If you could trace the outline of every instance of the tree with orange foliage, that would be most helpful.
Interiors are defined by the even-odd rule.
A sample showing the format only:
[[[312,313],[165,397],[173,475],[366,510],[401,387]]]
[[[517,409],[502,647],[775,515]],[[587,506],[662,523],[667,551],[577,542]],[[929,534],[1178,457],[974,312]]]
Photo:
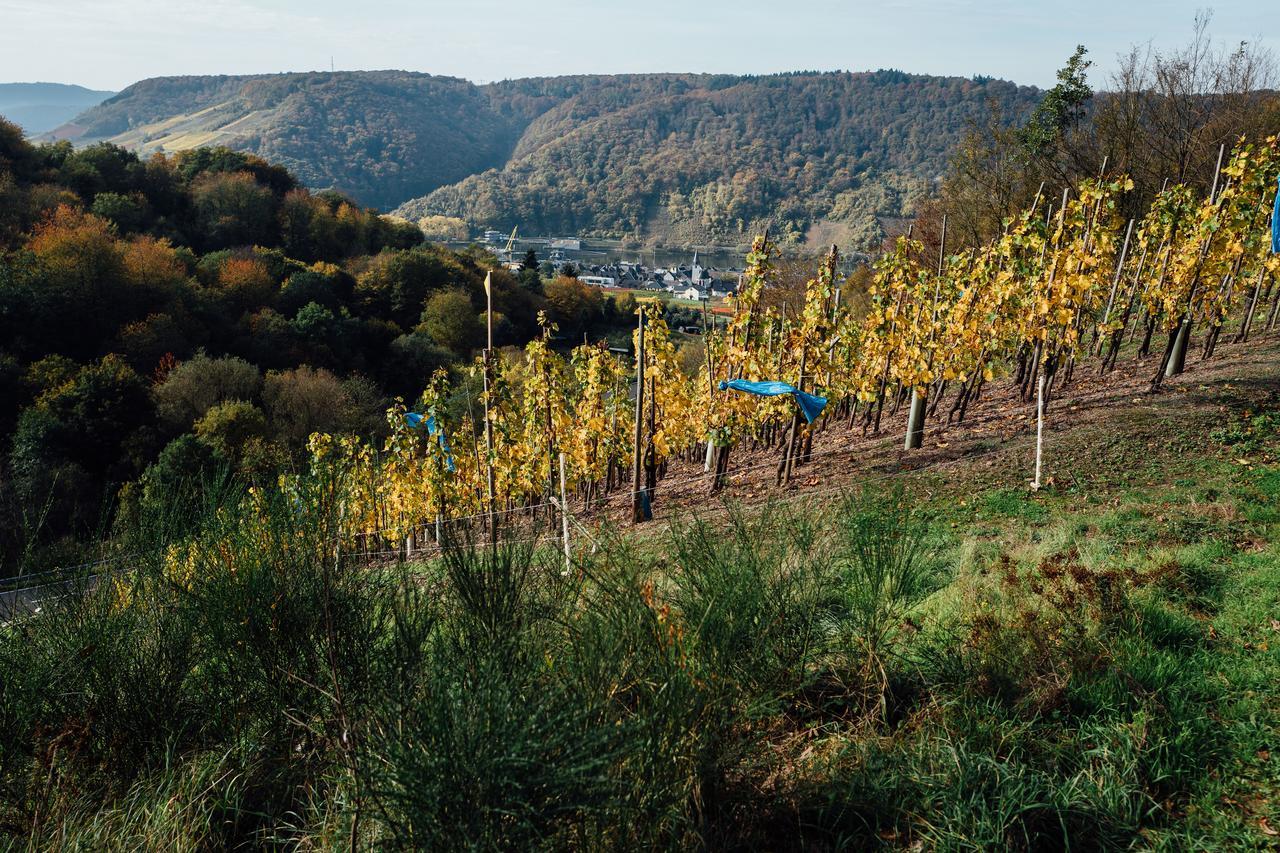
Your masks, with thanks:
[[[218,273],[218,293],[236,312],[243,312],[267,305],[272,301],[276,291],[276,284],[266,266],[259,259],[247,257],[235,257],[225,260]]]

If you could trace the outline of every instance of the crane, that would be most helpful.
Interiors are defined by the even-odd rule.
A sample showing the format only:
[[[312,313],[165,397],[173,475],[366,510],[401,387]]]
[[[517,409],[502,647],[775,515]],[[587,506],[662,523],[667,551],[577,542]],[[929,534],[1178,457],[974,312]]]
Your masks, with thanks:
[[[518,231],[518,225],[513,228],[506,245],[500,256],[500,260],[509,268],[514,262],[514,258],[513,253]]]

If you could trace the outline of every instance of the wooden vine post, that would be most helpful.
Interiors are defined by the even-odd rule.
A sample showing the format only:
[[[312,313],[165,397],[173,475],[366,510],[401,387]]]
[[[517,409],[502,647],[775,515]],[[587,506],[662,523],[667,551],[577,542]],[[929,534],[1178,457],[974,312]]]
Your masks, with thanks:
[[[713,401],[716,391],[714,368],[711,351],[711,341],[704,324],[704,333],[703,340],[707,371],[709,394],[708,398],[709,402]],[[714,459],[714,437],[708,433],[706,445],[704,468],[704,473],[710,473]]]
[[[486,299],[487,344],[483,354],[485,436],[486,446],[486,459],[487,509],[490,543],[496,545],[497,539],[496,486],[493,464],[494,447],[491,396],[494,384],[493,369],[493,320],[491,272],[487,272],[484,283]]]
[[[928,396],[927,389],[922,393],[919,385],[913,385],[912,389],[907,428],[904,443],[905,451],[922,448],[924,436],[924,426]],[[940,282],[944,267],[945,251],[948,219],[945,213],[942,220],[937,276],[935,285],[929,341],[932,345],[937,323]],[[932,367],[932,350],[929,361]]]
[[[794,459],[797,448],[798,436],[801,426],[801,416],[798,407],[792,416],[791,421],[785,440],[784,452],[779,464],[777,480],[783,486],[788,485],[794,468]],[[802,331],[801,353],[796,388],[804,391],[804,378],[806,367],[807,350],[804,344]]]
[[[1235,340],[1236,343],[1247,342],[1257,306],[1264,282],[1267,270],[1265,261],[1259,264],[1257,280],[1248,303],[1247,311]]]
[[[1213,237],[1211,233],[1206,239],[1197,266],[1183,316],[1179,320],[1166,357],[1162,376],[1158,372],[1153,386],[1158,389],[1161,378],[1171,378],[1184,372],[1186,355],[1188,349],[1194,316],[1194,302],[1200,275],[1200,268],[1209,252]],[[1214,205],[1225,149],[1225,142],[1220,147],[1208,202]]]
[[[1042,485],[1041,477],[1042,467],[1043,434],[1044,416],[1044,398],[1047,376],[1042,372],[1037,383],[1037,421],[1035,459],[1035,474],[1030,488],[1034,491],[1038,491]]]
[[[571,572],[572,566],[569,519],[566,489],[566,458],[564,452],[559,452],[559,472],[560,476],[559,485],[560,498],[559,507],[562,523],[562,531],[564,562],[563,574],[567,575]]]
[[[636,365],[636,393],[633,456],[632,501],[632,522],[637,524],[646,520],[642,488],[642,474],[643,460],[642,443],[644,427],[645,365],[645,319],[644,308],[638,311],[639,318],[638,323]]]
[[[1128,252],[1135,221],[1131,217],[1128,222],[1122,249],[1117,262],[1110,292],[1101,323],[1094,326],[1093,347],[1092,348],[1095,356],[1099,355],[1104,341],[1103,332],[1109,323]]]

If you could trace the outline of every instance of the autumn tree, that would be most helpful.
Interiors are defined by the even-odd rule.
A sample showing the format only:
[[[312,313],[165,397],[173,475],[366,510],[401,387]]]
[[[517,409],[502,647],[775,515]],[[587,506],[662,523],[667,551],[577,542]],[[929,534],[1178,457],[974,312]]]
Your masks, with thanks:
[[[427,303],[421,317],[421,327],[432,340],[460,355],[468,353],[483,343],[484,328],[471,299],[464,290],[455,289],[434,295]]]
[[[216,404],[229,400],[256,400],[259,395],[262,381],[259,369],[243,359],[231,357],[213,358],[199,352],[194,358],[177,365],[153,391],[157,412],[162,420],[176,430],[186,430]]]
[[[259,184],[251,173],[244,172],[210,172],[200,176],[192,184],[191,193],[193,206],[200,229],[201,242],[207,249],[245,245],[274,243],[275,222],[274,217],[275,199],[270,189]]]
[[[580,338],[583,333],[588,333],[594,329],[602,317],[603,297],[598,289],[585,284],[577,278],[563,275],[546,284],[546,296],[552,320],[559,326],[562,333],[574,339]]]

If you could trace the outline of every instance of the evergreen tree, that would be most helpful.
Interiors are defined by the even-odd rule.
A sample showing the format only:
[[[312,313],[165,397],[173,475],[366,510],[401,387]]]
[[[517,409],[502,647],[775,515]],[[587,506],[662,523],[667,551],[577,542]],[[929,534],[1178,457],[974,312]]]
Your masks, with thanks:
[[[1094,94],[1087,82],[1086,73],[1092,63],[1085,58],[1087,51],[1083,45],[1078,45],[1066,65],[1057,72],[1058,83],[1050,89],[1019,132],[1020,142],[1031,156],[1040,156],[1046,154],[1054,147],[1067,131],[1076,127],[1085,116],[1088,105]]]
[[[523,268],[518,274],[518,279],[522,287],[531,293],[541,295],[544,293],[544,289],[542,277],[537,267],[531,268]]]

